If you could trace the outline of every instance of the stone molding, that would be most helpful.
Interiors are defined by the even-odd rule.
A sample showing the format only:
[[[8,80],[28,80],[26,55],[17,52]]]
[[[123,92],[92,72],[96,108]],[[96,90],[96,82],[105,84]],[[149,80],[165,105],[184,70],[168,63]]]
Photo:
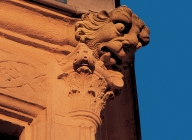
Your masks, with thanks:
[[[26,45],[30,45],[36,48],[42,49],[50,52],[59,53],[66,52],[66,54],[70,54],[70,50],[66,51],[71,48],[69,46],[65,47],[69,43],[73,45],[74,43],[76,46],[76,41],[72,41],[68,40],[68,38],[72,38],[72,40],[76,40],[75,39],[74,35],[69,32],[73,30],[73,27],[71,27],[71,24],[77,20],[76,18],[69,17],[54,11],[37,6],[26,1],[11,0],[9,1],[2,1],[1,0],[0,5],[2,8],[0,10],[0,35],[5,37],[6,38]],[[25,20],[22,19],[24,18]]]
[[[124,6],[115,9],[110,12],[105,11],[84,13],[81,18],[72,18],[28,3],[24,1],[10,0],[12,1],[4,1],[0,2],[1,9],[0,10],[0,32],[1,38],[12,41],[32,47],[36,49],[40,49],[51,55],[55,60],[51,62],[55,68],[61,70],[56,70],[50,74],[52,79],[45,79],[53,81],[54,88],[43,95],[44,99],[43,103],[35,103],[14,97],[4,92],[4,85],[9,86],[10,83],[16,88],[23,84],[13,85],[23,81],[14,82],[18,77],[17,73],[13,75],[13,82],[9,82],[10,79],[6,77],[7,72],[3,78],[4,82],[0,84],[2,87],[0,95],[0,113],[10,116],[14,113],[15,118],[29,123],[34,122],[34,127],[39,124],[38,129],[42,124],[44,133],[49,133],[53,139],[60,127],[66,132],[71,131],[66,138],[73,136],[73,130],[78,131],[80,139],[89,139],[94,140],[98,128],[102,123],[100,115],[101,111],[105,108],[107,101],[115,97],[115,95],[119,95],[124,85],[124,80],[122,71],[129,68],[129,64],[133,62],[136,50],[148,44],[149,40],[149,29],[130,9]],[[59,97],[67,97],[63,103],[54,103]],[[59,105],[68,105],[69,100],[69,110],[62,111]],[[12,63],[7,61],[0,61],[0,66],[4,67],[5,63]],[[66,96],[60,95],[54,98],[55,94],[67,94]],[[23,64],[23,60],[15,63]],[[39,131],[38,137],[42,137]],[[34,71],[39,72],[37,67]],[[47,120],[40,120],[47,117]],[[53,125],[54,132],[51,130]],[[62,88],[56,88],[61,85]],[[60,112],[55,115],[54,112]],[[64,132],[58,133],[58,136]],[[24,16],[26,20],[22,20]],[[57,123],[53,122],[57,119]],[[57,57],[61,58],[59,61]],[[43,117],[41,119],[41,112]],[[40,79],[40,82],[44,81]],[[41,74],[40,76],[45,76]],[[84,137],[85,132],[86,136]]]
[[[90,35],[97,39],[101,31],[103,36],[106,36],[107,30],[106,26],[114,28],[111,23],[115,23],[116,30],[116,34],[122,42],[124,44],[124,48],[129,49],[130,45],[139,48],[146,45],[149,41],[149,30],[142,20],[139,19],[128,7],[122,6],[110,12],[105,11],[97,12],[91,12],[83,15],[82,19],[69,17],[54,11],[50,10],[28,3],[24,1],[11,0],[9,1],[1,1],[0,4],[2,8],[0,10],[0,34],[9,39],[38,48],[48,51],[56,53],[60,53],[64,52],[68,55],[74,49],[73,47],[77,46],[79,40],[84,43],[88,44],[89,48],[95,42],[91,42]],[[109,45],[109,43],[114,43],[114,40],[109,41],[109,38],[104,37],[100,40],[103,45]],[[98,33],[94,35],[92,27],[90,25],[93,23],[85,24],[91,21],[93,21],[97,24],[96,29]],[[106,53],[104,57],[109,57]],[[114,30],[112,34],[114,39]],[[99,55],[103,53],[102,49]],[[24,16],[26,20],[22,20]],[[119,24],[121,23],[125,23],[125,25]],[[131,29],[128,28],[132,25]],[[117,25],[116,22],[120,22]],[[88,33],[86,35],[83,33]],[[137,41],[138,38],[140,42]],[[127,34],[128,29],[129,33]],[[124,35],[124,38],[121,36]],[[134,50],[130,50],[134,52]],[[101,28],[99,27],[104,26]]]
[[[4,94],[0,93],[0,112],[3,112],[9,116],[11,116],[8,114],[12,114],[12,118],[14,116],[18,119],[23,120],[21,121],[26,121],[30,123],[31,123],[33,118],[37,117],[38,113],[46,108],[45,107],[35,104],[30,103],[23,100],[12,97]],[[16,115],[13,115],[14,114]]]

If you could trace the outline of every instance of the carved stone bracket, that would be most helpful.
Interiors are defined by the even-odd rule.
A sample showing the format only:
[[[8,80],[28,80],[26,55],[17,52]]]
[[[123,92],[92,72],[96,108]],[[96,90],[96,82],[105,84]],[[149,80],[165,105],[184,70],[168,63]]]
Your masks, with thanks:
[[[126,65],[133,61],[135,51],[143,46],[147,45],[149,42],[149,36],[150,32],[148,28],[143,21],[126,6],[121,6],[109,12],[104,10],[99,12],[90,12],[82,15],[81,21],[76,22],[75,28],[76,32],[75,36],[77,40],[81,42],[86,44],[92,50],[94,55],[96,59],[103,61],[105,66],[109,69],[116,69],[120,70],[128,66]]]

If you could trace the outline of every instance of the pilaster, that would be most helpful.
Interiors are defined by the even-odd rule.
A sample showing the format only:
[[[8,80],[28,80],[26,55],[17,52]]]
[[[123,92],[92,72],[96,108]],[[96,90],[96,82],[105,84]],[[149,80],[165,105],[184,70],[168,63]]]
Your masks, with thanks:
[[[119,7],[109,12],[104,10],[99,12],[95,12],[91,11],[82,15],[81,18],[62,14],[49,8],[42,7],[35,3],[12,0],[0,2],[0,40],[0,119],[6,122],[10,122],[21,131],[17,136],[21,140],[58,140],[63,139],[70,140],[84,140],[125,139],[134,139],[135,127],[134,117],[133,86],[131,75],[131,70],[133,67],[134,55],[136,51],[143,46],[147,45],[149,41],[149,30],[142,20],[137,17],[128,7],[124,6]],[[116,130],[123,127],[124,131]],[[123,115],[117,115],[120,111]],[[125,128],[123,123],[127,123]],[[119,120],[118,116],[123,120]],[[125,108],[128,108],[127,113]],[[113,121],[109,122],[110,118]]]

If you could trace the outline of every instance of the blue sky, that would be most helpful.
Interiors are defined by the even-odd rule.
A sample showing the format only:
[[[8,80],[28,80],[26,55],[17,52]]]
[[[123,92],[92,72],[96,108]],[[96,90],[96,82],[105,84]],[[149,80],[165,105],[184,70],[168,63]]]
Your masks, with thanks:
[[[192,0],[121,0],[121,5],[126,5],[143,20],[150,29],[151,33],[150,34],[151,40],[149,44],[136,52],[135,65],[137,88],[139,104],[141,126],[142,140],[192,140],[192,62],[192,44],[191,46],[192,38]]]

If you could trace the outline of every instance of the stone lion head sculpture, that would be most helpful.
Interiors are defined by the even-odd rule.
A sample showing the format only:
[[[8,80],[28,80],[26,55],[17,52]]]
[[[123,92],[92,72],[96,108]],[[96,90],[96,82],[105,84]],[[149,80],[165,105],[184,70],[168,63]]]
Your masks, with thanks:
[[[96,59],[103,61],[105,66],[108,68],[112,68],[116,67],[117,68],[121,66],[125,67],[133,58],[135,51],[143,46],[147,45],[149,42],[149,35],[150,31],[143,21],[138,18],[127,6],[121,6],[109,12],[105,11],[97,12],[91,12],[82,15],[82,20],[77,22],[75,26],[76,33],[75,34],[75,38],[79,41],[86,44],[93,52]]]

